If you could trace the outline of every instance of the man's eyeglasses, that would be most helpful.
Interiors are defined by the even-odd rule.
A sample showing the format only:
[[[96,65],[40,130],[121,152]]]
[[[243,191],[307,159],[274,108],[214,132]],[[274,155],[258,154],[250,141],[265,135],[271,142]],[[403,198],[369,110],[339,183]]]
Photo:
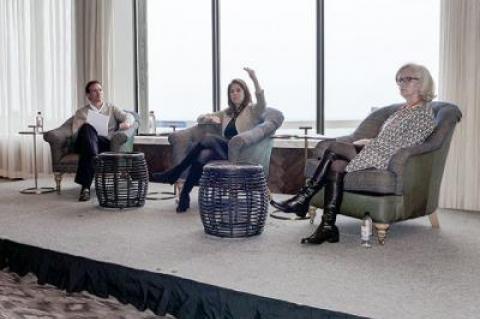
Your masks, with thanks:
[[[396,82],[398,85],[405,84],[409,83],[414,80],[419,80],[419,78],[417,77],[412,77],[409,76],[405,77],[401,77],[396,79]]]

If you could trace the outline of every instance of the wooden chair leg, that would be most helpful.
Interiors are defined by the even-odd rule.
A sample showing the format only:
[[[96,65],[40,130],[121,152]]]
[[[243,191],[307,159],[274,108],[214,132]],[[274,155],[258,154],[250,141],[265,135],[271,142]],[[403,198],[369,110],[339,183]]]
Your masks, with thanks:
[[[390,224],[374,223],[374,226],[377,232],[377,235],[379,244],[383,246],[385,243],[386,236],[390,226]]]
[[[428,215],[430,222],[432,226],[432,228],[438,228],[440,227],[439,224],[438,216],[436,211],[432,213],[433,214]]]
[[[54,175],[54,177],[56,185],[56,190],[59,195],[61,191],[61,185],[62,177],[63,173],[59,172],[55,172]]]

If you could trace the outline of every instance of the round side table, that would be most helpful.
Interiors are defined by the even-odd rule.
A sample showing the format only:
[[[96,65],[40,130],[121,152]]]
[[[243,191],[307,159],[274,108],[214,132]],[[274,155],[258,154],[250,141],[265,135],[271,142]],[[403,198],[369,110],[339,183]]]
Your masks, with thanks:
[[[268,208],[268,193],[262,165],[233,163],[226,161],[214,161],[205,165],[200,181],[199,196],[199,205],[200,213],[205,233],[219,237],[247,237],[261,234],[265,224]]]
[[[36,125],[29,125],[27,126],[33,130],[29,131],[20,131],[19,134],[22,135],[33,135],[33,153],[34,181],[34,187],[24,189],[19,192],[25,194],[37,194],[35,195],[49,193],[56,191],[54,187],[38,187],[38,174],[37,163],[36,140],[36,136],[43,134],[43,131],[38,133]]]
[[[140,207],[144,206],[146,196],[148,189],[148,171],[146,162],[143,153],[139,152],[125,153],[105,152],[98,155],[95,159],[95,189],[100,207],[117,208]]]

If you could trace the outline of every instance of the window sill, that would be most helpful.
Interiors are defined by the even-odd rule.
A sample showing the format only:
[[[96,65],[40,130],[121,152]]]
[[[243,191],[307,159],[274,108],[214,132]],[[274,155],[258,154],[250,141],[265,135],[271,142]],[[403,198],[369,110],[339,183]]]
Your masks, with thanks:
[[[276,148],[304,148],[305,143],[303,138],[274,138],[274,142],[273,147]],[[134,140],[134,144],[151,145],[169,145],[167,136],[135,136]],[[308,140],[308,148],[314,148],[320,140]]]

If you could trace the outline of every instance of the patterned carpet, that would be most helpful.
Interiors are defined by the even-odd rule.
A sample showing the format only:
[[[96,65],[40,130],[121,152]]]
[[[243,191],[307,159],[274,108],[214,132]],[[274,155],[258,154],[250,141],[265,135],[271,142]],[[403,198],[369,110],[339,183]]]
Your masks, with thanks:
[[[157,316],[150,311],[140,312],[131,305],[126,305],[119,303],[116,299],[112,298],[105,299],[99,298],[85,292],[79,293],[68,293],[49,285],[40,285],[36,283],[36,277],[30,274],[24,277],[19,277],[17,274],[0,271],[0,319],[82,319],[147,319],[174,318],[169,316],[165,317]]]

